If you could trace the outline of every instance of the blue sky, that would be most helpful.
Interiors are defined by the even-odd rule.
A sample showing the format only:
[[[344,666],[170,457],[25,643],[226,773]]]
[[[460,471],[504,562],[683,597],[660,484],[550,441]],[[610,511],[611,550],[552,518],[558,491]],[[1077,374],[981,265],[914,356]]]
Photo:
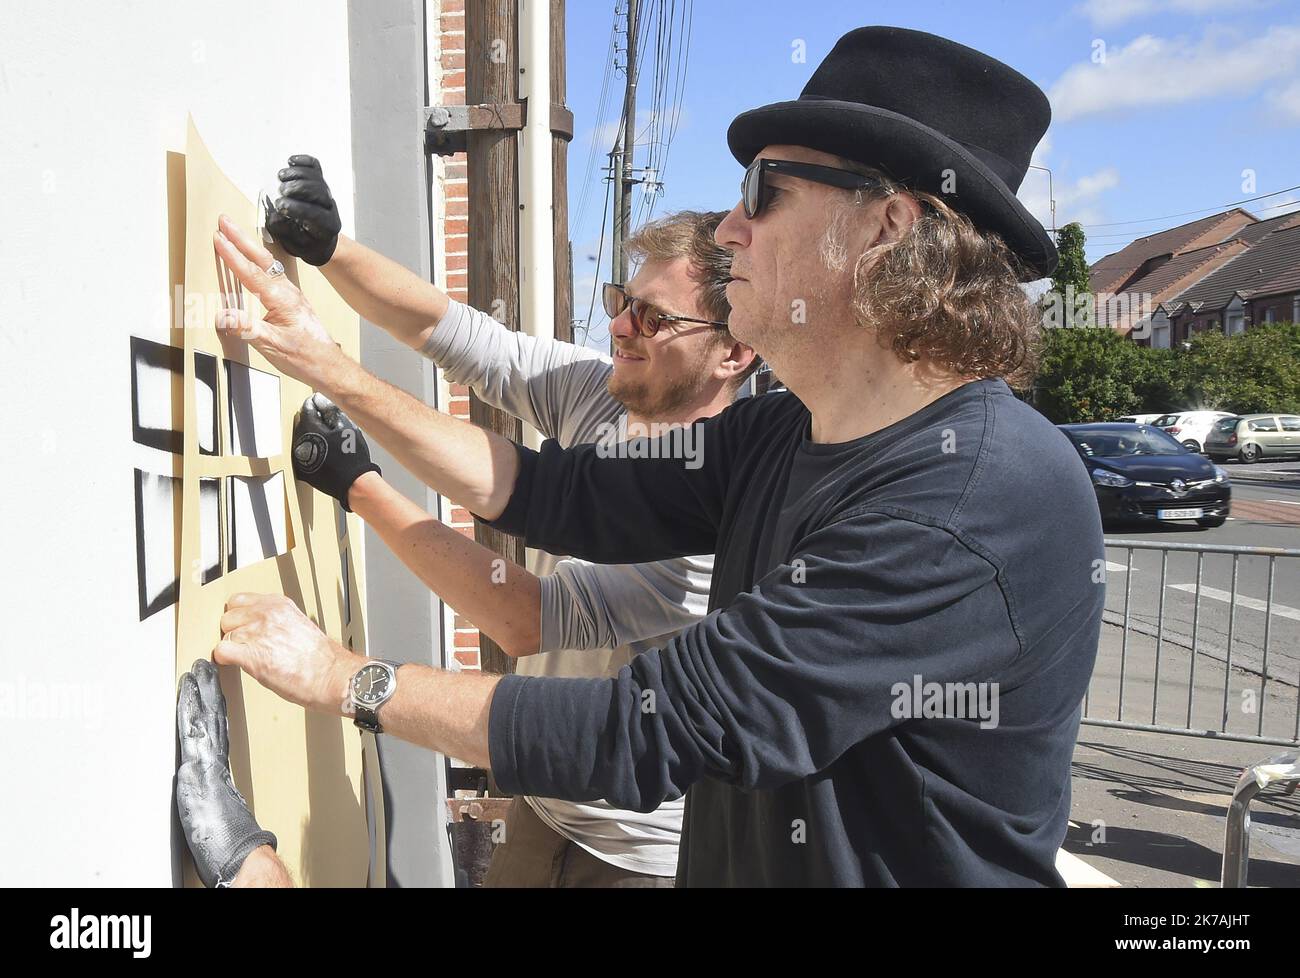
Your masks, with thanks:
[[[1226,205],[1300,184],[1300,3],[1295,0],[1080,0],[1060,4],[1012,0],[915,0],[910,2],[830,0],[695,0],[684,83],[675,110],[669,85],[665,113],[680,112],[652,214],[685,208],[728,209],[737,199],[740,169],[725,147],[726,128],[739,111],[795,97],[839,36],[856,26],[879,24],[929,31],[984,51],[1024,73],[1049,94],[1054,120],[1033,161],[1051,169],[1058,226],[1078,220],[1086,229],[1090,262],[1121,248],[1134,238],[1204,216]],[[575,286],[574,318],[586,319],[593,281],[609,278],[609,235],[596,263],[605,198],[604,166],[622,103],[623,75],[616,71],[608,82],[604,114],[597,112],[609,57],[615,0],[568,0],[568,103],[575,115],[575,134],[568,161]],[[1048,174],[1031,169],[1018,196],[1049,227]],[[1241,205],[1263,219],[1300,207],[1300,190]],[[650,58],[643,62],[638,131],[650,134]],[[597,307],[589,336],[593,346],[606,346],[605,318]],[[639,190],[634,199],[633,217],[645,213]],[[672,0],[640,0],[650,10]],[[638,146],[637,165],[642,167],[646,151]]]

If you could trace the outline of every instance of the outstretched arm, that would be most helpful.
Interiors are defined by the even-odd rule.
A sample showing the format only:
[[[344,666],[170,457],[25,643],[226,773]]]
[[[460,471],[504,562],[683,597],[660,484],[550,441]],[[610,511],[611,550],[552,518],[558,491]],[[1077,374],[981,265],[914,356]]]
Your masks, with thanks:
[[[632,641],[657,637],[677,630],[704,615],[709,590],[711,557],[633,565],[593,565],[568,562],[544,580],[441,523],[387,484],[371,461],[364,434],[319,393],[304,404],[294,428],[294,470],[298,480],[325,492],[362,517],[425,584],[494,639],[512,657],[559,649],[613,648]]]
[[[508,655],[517,657],[539,652],[541,607],[539,579],[525,568],[506,559],[437,520],[384,481],[377,473],[370,473],[354,481],[347,496],[351,509],[379,534],[382,540],[425,585],[499,644]]]
[[[337,247],[332,258],[320,271],[345,301],[365,319],[379,326],[400,342],[415,349],[422,348],[447,311],[449,299],[439,288],[395,261],[343,235],[339,235]]]
[[[389,332],[396,340],[418,349],[423,345],[446,312],[449,298],[437,287],[396,262],[341,234],[341,220],[319,162],[309,155],[291,155],[286,166],[278,172],[280,195],[273,203],[267,200],[265,226],[277,243],[290,254],[321,268],[326,278],[345,301],[362,316]]]
[[[858,742],[907,719],[893,708],[917,677],[942,684],[994,684],[1022,651],[992,564],[942,529],[879,514],[864,514],[811,533],[795,546],[801,564],[787,563],[661,648],[638,656],[611,679],[566,679],[450,673],[413,664],[398,669],[396,693],[378,713],[386,733],[493,770],[500,785],[516,792],[580,801],[604,798],[617,807],[648,812],[706,776],[751,789],[770,789],[822,770]],[[344,714],[349,679],[367,660],[326,637],[286,597],[237,595],[228,602],[215,659],[238,665],[275,693],[306,708]],[[925,554],[900,592],[896,560],[898,552]]]
[[[223,215],[214,241],[218,254],[246,288],[259,298],[267,313],[264,320],[253,319],[246,310],[228,309],[218,320],[218,329],[248,341],[277,369],[326,394],[421,481],[486,519],[500,514],[513,487],[518,463],[510,440],[444,414],[374,376],[342,352],[333,341],[298,288],[284,275],[268,275],[274,257]]]

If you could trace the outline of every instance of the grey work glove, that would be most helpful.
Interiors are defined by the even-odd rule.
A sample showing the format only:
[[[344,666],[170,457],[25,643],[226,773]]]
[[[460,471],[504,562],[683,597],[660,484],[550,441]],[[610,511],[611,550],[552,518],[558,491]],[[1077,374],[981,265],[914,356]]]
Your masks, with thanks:
[[[289,165],[278,172],[280,195],[273,203],[266,199],[265,227],[277,244],[290,254],[316,266],[325,265],[334,253],[341,228],[341,222],[335,202],[323,177],[320,163],[309,155],[295,155],[288,158]]]
[[[228,762],[227,710],[215,666],[208,659],[197,660],[181,678],[177,714],[181,756],[176,782],[176,803],[182,829],[200,878],[207,887],[230,885],[248,855],[261,845],[277,846],[276,836],[260,828],[234,784]]]
[[[382,474],[379,466],[372,461],[364,435],[348,416],[322,394],[316,392],[306,400],[294,425],[292,451],[294,472],[297,479],[338,500],[346,511],[351,512],[348,502],[348,490],[362,474],[372,471]]]

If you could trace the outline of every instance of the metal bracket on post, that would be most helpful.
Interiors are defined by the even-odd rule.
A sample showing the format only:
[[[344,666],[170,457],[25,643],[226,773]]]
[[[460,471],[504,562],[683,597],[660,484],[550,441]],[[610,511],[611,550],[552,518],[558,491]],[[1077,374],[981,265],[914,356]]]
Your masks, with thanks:
[[[467,134],[472,131],[501,130],[519,131],[526,124],[527,102],[450,106],[429,106],[424,109],[425,153],[448,156],[467,151]],[[551,133],[567,141],[572,141],[574,118],[572,112],[563,105],[551,104]]]

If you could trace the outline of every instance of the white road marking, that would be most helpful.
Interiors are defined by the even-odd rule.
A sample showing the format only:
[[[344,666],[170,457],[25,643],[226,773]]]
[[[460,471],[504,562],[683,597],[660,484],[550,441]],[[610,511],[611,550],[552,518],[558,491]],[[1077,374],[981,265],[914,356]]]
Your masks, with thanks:
[[[1287,505],[1300,506],[1300,502],[1288,500],[1267,499],[1266,502],[1283,504]]]
[[[1267,601],[1238,594],[1237,599],[1238,606],[1260,611],[1268,610]],[[1300,610],[1274,602],[1272,606],[1272,613],[1277,616],[1293,620],[1300,621]],[[1206,597],[1226,602],[1230,602],[1233,598],[1231,592],[1225,591],[1202,585],[1201,594]],[[1168,584],[1169,588],[1193,594],[1197,591],[1194,582],[1185,584]]]
[[[1108,560],[1106,563],[1106,568],[1108,572],[1123,573],[1127,571],[1127,565],[1114,562]]]

